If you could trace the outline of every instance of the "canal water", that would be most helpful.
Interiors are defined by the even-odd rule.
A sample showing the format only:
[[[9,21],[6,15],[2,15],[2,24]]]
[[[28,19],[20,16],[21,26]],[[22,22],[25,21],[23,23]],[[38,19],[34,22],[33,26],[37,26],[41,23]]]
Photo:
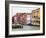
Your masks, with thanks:
[[[17,28],[12,28],[13,31],[21,31],[32,30],[40,30],[40,26],[35,26],[23,25],[23,28],[19,28],[15,29]]]

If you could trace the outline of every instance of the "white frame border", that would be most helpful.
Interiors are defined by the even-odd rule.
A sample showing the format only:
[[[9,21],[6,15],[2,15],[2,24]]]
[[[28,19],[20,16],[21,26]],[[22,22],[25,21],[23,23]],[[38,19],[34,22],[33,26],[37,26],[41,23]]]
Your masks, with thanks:
[[[38,30],[32,31],[34,30],[30,31],[12,31],[12,27],[11,24],[12,26],[11,20],[12,22],[11,18],[12,20],[11,15],[11,8],[12,6],[16,6],[16,4],[9,4],[9,35],[15,35],[26,34],[34,34],[39,33],[43,33],[43,18],[42,20],[43,16],[42,17],[43,13],[43,6],[41,5],[24,5],[25,6],[35,7],[39,7],[40,9],[40,30]],[[24,6],[22,5],[20,5],[20,6]]]

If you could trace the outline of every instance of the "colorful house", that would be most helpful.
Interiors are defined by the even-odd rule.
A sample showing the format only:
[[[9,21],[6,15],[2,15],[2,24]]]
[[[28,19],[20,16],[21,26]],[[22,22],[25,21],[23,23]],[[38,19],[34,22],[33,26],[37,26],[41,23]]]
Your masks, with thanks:
[[[40,25],[40,8],[37,9],[33,10],[32,11],[32,25]]]

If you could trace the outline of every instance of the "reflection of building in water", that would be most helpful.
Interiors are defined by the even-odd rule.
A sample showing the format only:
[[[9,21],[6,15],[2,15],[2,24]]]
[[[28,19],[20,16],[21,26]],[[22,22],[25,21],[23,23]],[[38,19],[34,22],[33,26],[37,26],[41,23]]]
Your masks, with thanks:
[[[32,24],[35,25],[40,25],[40,8],[37,9],[32,11]]]

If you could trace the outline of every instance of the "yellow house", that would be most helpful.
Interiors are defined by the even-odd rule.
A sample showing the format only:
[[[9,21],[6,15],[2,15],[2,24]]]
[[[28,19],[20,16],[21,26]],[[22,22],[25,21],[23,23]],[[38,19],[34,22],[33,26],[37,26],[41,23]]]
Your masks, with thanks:
[[[40,8],[33,10],[32,13],[33,11],[33,16],[37,16],[40,17]]]
[[[38,17],[40,17],[40,7],[38,10]]]
[[[32,24],[35,25],[40,25],[40,8],[33,10],[32,11]]]

